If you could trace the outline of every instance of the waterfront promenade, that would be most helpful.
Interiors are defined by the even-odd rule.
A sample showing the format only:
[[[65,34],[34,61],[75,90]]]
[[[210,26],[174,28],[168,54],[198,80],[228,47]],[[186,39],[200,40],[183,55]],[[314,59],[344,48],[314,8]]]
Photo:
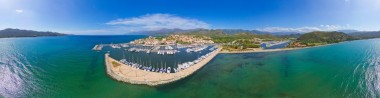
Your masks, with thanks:
[[[179,80],[188,76],[200,69],[215,57],[221,50],[221,48],[218,48],[218,50],[198,63],[188,68],[178,72],[174,73],[162,73],[146,71],[139,69],[134,68],[130,66],[124,64],[110,57],[108,53],[105,56],[106,70],[108,75],[114,79],[120,81],[133,84],[145,84],[151,86],[155,86],[172,82]]]

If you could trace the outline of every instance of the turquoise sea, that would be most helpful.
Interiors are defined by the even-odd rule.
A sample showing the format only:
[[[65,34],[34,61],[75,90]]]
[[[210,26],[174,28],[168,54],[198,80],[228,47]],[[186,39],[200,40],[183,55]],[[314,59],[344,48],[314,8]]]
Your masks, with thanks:
[[[104,43],[117,43],[128,42],[135,39],[146,37],[144,36],[65,36],[63,37],[10,38],[4,38],[0,39],[0,97],[10,98],[29,97],[45,98],[58,97],[71,97],[92,98],[97,97],[104,98],[115,97],[134,98],[138,97],[187,98],[242,98],[246,97],[251,98],[349,98],[375,98],[380,97],[380,39],[361,40],[342,43],[320,47],[289,51],[266,53],[234,54],[219,54],[214,59],[193,75],[177,82],[157,87],[150,87],[142,85],[134,85],[118,82],[108,77],[105,72],[104,59],[104,55],[105,51],[97,52],[91,50],[95,44]]]

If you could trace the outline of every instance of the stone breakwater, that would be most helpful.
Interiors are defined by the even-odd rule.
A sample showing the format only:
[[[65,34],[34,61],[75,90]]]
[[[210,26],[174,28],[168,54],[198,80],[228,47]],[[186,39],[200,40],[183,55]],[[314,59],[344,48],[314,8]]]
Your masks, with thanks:
[[[189,76],[195,72],[200,69],[210,61],[220,52],[221,48],[218,49],[218,50],[198,63],[188,68],[178,72],[174,73],[165,73],[151,72],[138,69],[132,67],[124,64],[110,57],[109,58],[109,53],[105,54],[106,71],[109,76],[114,79],[120,81],[132,84],[143,84],[151,86],[156,86],[158,85],[170,83],[184,78],[188,76]]]

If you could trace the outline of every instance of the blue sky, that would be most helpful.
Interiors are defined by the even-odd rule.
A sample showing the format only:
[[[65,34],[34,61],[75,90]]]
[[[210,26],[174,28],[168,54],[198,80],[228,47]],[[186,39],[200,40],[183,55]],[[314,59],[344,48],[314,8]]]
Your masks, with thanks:
[[[300,32],[306,32],[316,30],[324,30],[328,31],[344,29],[352,29],[368,31],[375,30],[380,30],[380,0],[123,0],[125,1],[117,0],[54,0],[0,0],[0,29],[9,28],[14,28],[61,32],[73,34],[99,34],[103,35],[112,34],[124,34],[130,32],[152,30],[167,28],[169,29],[173,28],[190,29],[197,28],[220,29],[247,29],[251,30],[255,29],[264,31],[279,32],[285,32],[289,31]]]

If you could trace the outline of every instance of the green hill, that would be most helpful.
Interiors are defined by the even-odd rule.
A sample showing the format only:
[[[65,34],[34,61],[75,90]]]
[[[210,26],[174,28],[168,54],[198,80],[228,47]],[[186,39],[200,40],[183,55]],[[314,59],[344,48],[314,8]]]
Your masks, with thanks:
[[[27,30],[13,29],[7,28],[9,29],[0,30],[0,38],[18,37],[31,37],[46,36],[63,36],[67,34],[63,34],[54,32],[50,32],[46,31],[46,32],[37,31]]]
[[[289,47],[297,47],[314,46],[328,44],[341,42],[346,41],[355,40],[355,38],[347,34],[340,32],[328,32],[316,31],[314,32],[306,33],[302,35],[295,41],[290,44]]]
[[[259,38],[259,39],[272,41],[273,40],[279,40],[281,39],[277,37],[269,34],[257,34],[249,32],[243,32],[231,34],[228,34],[221,30],[201,30],[199,31],[195,31],[183,33],[178,33],[181,34],[189,35],[202,36],[206,36],[212,38],[213,41],[217,43],[226,43],[241,39],[251,40],[252,39]]]

